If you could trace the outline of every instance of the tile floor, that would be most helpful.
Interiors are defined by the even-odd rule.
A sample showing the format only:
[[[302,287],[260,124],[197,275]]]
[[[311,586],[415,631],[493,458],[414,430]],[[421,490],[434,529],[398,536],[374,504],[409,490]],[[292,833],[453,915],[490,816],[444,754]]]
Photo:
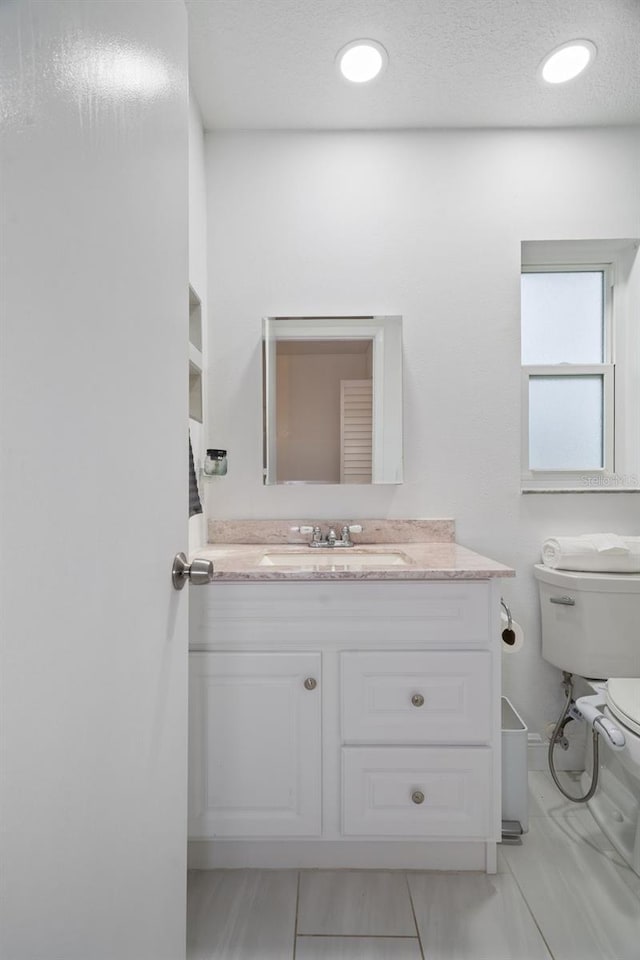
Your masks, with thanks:
[[[276,870],[190,871],[188,886],[188,960],[640,960],[640,878],[627,868],[597,827],[588,810],[563,800],[546,773],[530,773],[530,829],[522,845],[500,847],[498,874],[379,871]]]

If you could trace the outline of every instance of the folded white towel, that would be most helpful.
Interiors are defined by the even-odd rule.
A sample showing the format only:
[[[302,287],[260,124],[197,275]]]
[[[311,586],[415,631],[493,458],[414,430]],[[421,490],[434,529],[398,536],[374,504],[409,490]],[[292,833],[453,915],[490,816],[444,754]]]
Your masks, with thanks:
[[[633,573],[640,572],[640,537],[619,537],[613,534],[597,534],[574,537],[549,538],[544,542],[542,550],[542,562],[552,568],[589,572],[616,572]]]
[[[597,534],[583,535],[577,538],[579,541],[586,541],[593,545],[599,553],[614,554],[628,554],[630,550],[626,543],[624,538],[612,533],[607,533],[603,534]]]

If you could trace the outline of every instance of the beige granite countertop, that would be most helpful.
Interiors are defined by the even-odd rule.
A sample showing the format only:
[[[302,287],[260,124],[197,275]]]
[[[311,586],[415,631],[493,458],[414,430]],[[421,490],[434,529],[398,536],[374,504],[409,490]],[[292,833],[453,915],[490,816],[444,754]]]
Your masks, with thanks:
[[[272,544],[308,544],[310,537],[299,530],[302,525],[310,529],[318,524],[325,533],[332,527],[339,533],[344,525],[357,523],[362,530],[353,536],[355,544],[394,544],[412,542],[455,542],[455,522],[451,519],[405,518],[361,519],[331,518],[279,519],[262,520],[250,519],[208,519],[208,541],[212,544],[252,544],[257,545]]]
[[[405,542],[396,543],[363,544],[348,548],[310,548],[304,545],[289,545],[281,543],[236,543],[208,544],[193,553],[192,557],[211,559],[214,564],[214,582],[230,582],[362,580],[483,580],[495,577],[511,577],[516,574],[511,568],[476,553],[453,542]],[[372,565],[369,558],[377,553],[388,555],[401,555],[404,562],[398,565],[385,562]],[[268,554],[276,555],[278,565],[266,565],[261,561]]]

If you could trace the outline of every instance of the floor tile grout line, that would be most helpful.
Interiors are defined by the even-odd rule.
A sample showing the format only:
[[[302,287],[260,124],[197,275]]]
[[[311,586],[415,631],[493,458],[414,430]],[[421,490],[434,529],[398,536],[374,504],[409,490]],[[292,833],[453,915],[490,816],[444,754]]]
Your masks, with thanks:
[[[515,877],[512,869],[508,859],[504,853],[503,853],[500,859],[506,866],[508,875],[511,875],[515,880]],[[523,842],[524,845],[524,839]]]
[[[356,940],[361,939],[373,940],[377,939],[390,940],[419,940],[419,936],[415,935],[379,934],[361,933],[355,934],[333,933],[316,934],[302,933],[297,934],[298,938],[304,939],[308,938],[313,939],[352,939]]]
[[[418,928],[416,913],[408,875],[405,871],[404,876],[407,887],[413,919],[419,949],[421,957],[421,960],[425,960],[425,955],[420,933],[419,926]]]
[[[298,922],[300,893],[301,877],[301,872],[299,869],[297,873],[296,898],[294,932],[292,960],[296,960],[298,932]]]
[[[543,932],[536,916],[521,886],[515,873],[512,869],[506,857],[505,858],[509,871],[510,875],[518,890],[538,932],[549,954],[550,960],[556,960],[555,955]]]

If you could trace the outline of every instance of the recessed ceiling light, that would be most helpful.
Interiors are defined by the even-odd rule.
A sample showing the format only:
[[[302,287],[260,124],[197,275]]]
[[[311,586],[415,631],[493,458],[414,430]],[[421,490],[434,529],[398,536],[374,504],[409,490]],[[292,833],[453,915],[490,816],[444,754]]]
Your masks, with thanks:
[[[338,52],[336,60],[340,72],[344,78],[354,83],[365,83],[371,81],[381,73],[388,61],[388,55],[384,47],[376,41],[368,39],[358,39],[347,44]]]
[[[543,61],[540,68],[540,74],[543,80],[551,84],[558,84],[566,82],[574,78],[583,72],[596,55],[596,47],[590,40],[573,40],[563,44],[550,53]]]

